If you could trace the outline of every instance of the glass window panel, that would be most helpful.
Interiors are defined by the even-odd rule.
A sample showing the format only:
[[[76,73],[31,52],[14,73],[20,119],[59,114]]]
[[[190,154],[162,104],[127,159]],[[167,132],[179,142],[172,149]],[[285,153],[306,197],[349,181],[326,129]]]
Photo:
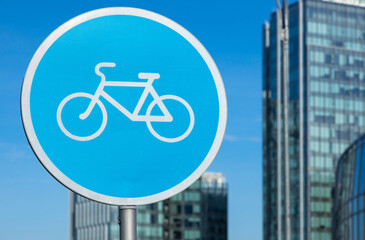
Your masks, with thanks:
[[[364,218],[365,216],[363,211],[359,216],[359,238],[357,239],[365,239],[365,222]]]
[[[200,205],[193,205],[193,212],[196,213],[200,213]]]
[[[365,150],[365,145],[363,145],[362,148],[362,153],[363,151],[361,164],[360,179],[360,183],[359,181],[360,185],[360,193],[365,192],[365,156],[364,152],[365,154],[364,148]]]
[[[360,163],[361,152],[361,148],[359,147],[356,151],[356,161],[355,166],[354,187],[353,196],[356,196],[358,193],[358,183]]]
[[[200,193],[198,192],[185,192],[185,201],[200,201]]]
[[[182,193],[180,193],[178,194],[173,196],[171,199],[175,201],[181,201],[182,199]]]

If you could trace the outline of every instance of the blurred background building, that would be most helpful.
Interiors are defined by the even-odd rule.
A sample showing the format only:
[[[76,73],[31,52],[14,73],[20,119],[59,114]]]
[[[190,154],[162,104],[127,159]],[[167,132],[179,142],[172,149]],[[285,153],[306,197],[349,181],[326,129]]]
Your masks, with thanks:
[[[365,14],[364,1],[337,1],[301,0],[290,5],[288,9],[288,37],[283,30],[285,18],[282,10],[272,13],[269,22],[264,25],[263,32],[263,137],[263,157],[264,177],[263,181],[264,215],[264,239],[331,240],[332,205],[331,190],[334,183],[337,160],[346,148],[365,131]]]
[[[365,144],[365,135],[354,142],[345,152],[341,157],[338,164],[336,175],[336,184],[333,193],[334,202],[333,209],[333,223],[332,227],[333,231],[333,240],[351,239],[358,240],[365,239]]]
[[[334,2],[353,5],[365,6],[365,1],[363,0],[325,0],[323,1]]]
[[[205,173],[200,179],[183,192],[176,195],[169,199],[153,204],[137,207],[137,234],[138,240],[176,240],[180,239],[193,240],[227,240],[227,185],[225,177],[222,173]],[[70,197],[70,240],[119,240],[118,207],[99,203],[92,201],[71,192]]]

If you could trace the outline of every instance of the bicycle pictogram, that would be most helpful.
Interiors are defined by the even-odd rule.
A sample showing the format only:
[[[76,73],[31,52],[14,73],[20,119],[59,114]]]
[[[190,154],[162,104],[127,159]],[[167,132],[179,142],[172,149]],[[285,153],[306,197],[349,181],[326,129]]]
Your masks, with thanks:
[[[104,105],[99,98],[102,97],[110,103],[132,121],[146,122],[148,130],[150,131],[153,136],[162,141],[171,143],[178,142],[186,138],[191,132],[194,126],[194,113],[190,105],[183,98],[173,95],[167,95],[159,96],[158,94],[152,85],[154,81],[160,78],[159,73],[139,73],[138,78],[148,80],[144,82],[106,81],[104,73],[100,72],[100,68],[105,67],[115,67],[116,63],[107,62],[103,62],[96,65],[95,70],[96,74],[101,77],[101,81],[94,95],[88,93],[82,92],[73,93],[62,100],[57,110],[57,121],[60,128],[64,134],[72,139],[79,141],[89,141],[99,136],[105,129],[107,122],[107,112]],[[62,121],[62,110],[67,103],[76,98],[87,98],[91,100],[90,103],[84,112],[79,115],[80,120],[84,120],[88,118],[96,105],[101,109],[102,115],[102,122],[98,130],[94,133],[88,136],[77,136],[66,129]],[[188,110],[190,121],[188,128],[182,135],[173,138],[169,137],[163,137],[154,130],[151,123],[154,122],[172,122],[173,118],[163,101],[166,100],[174,100],[182,104]],[[129,111],[103,90],[105,86],[118,87],[139,87],[144,88],[143,92],[133,112]],[[149,94],[153,97],[153,100],[148,107],[145,114],[140,113],[143,106]],[[151,115],[152,110],[157,104],[163,115]]]

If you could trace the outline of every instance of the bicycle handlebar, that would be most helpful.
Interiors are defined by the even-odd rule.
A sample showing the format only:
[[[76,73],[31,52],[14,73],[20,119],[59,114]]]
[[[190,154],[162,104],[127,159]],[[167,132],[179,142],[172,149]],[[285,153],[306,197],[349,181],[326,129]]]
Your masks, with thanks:
[[[100,68],[105,67],[115,67],[116,65],[115,63],[109,62],[102,62],[98,64],[97,64],[95,68],[95,73],[102,78],[102,81],[105,81],[105,76],[104,74],[100,72]]]
[[[96,64],[95,71],[96,72],[100,72],[100,68],[105,67],[114,67],[116,66],[115,63],[102,62],[100,63],[97,65]]]

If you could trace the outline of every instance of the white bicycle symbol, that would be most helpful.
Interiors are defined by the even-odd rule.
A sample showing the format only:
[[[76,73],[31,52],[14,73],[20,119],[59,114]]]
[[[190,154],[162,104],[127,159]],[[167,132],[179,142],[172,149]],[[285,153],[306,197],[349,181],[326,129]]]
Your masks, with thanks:
[[[57,110],[57,121],[59,126],[63,133],[72,139],[79,141],[89,141],[99,136],[105,128],[107,123],[107,113],[104,105],[99,99],[100,95],[103,97],[132,121],[141,121],[146,122],[148,128],[152,135],[162,141],[171,143],[180,141],[186,138],[192,131],[194,124],[194,114],[192,109],[188,103],[183,99],[174,95],[167,95],[159,96],[152,85],[155,80],[160,78],[159,73],[139,73],[138,76],[141,80],[146,78],[147,82],[126,82],[106,81],[104,74],[100,72],[100,68],[105,67],[116,67],[115,63],[102,62],[96,65],[95,70],[96,74],[101,77],[101,82],[94,95],[82,92],[73,93],[62,100]],[[79,118],[83,120],[89,116],[95,105],[98,105],[101,110],[103,117],[100,128],[94,133],[88,136],[77,136],[71,133],[67,130],[62,122],[62,110],[67,103],[76,98],[87,98],[91,100],[85,112],[80,114]],[[188,110],[190,118],[190,123],[186,131],[181,136],[173,138],[164,137],[158,134],[152,127],[151,122],[172,122],[173,118],[163,102],[165,100],[174,100],[180,102]],[[132,114],[131,112],[130,112],[104,91],[104,86],[125,87],[143,87],[144,90]],[[148,107],[145,115],[140,115],[139,113],[149,93],[154,99]],[[164,115],[162,116],[152,116],[151,112],[156,103]]]

